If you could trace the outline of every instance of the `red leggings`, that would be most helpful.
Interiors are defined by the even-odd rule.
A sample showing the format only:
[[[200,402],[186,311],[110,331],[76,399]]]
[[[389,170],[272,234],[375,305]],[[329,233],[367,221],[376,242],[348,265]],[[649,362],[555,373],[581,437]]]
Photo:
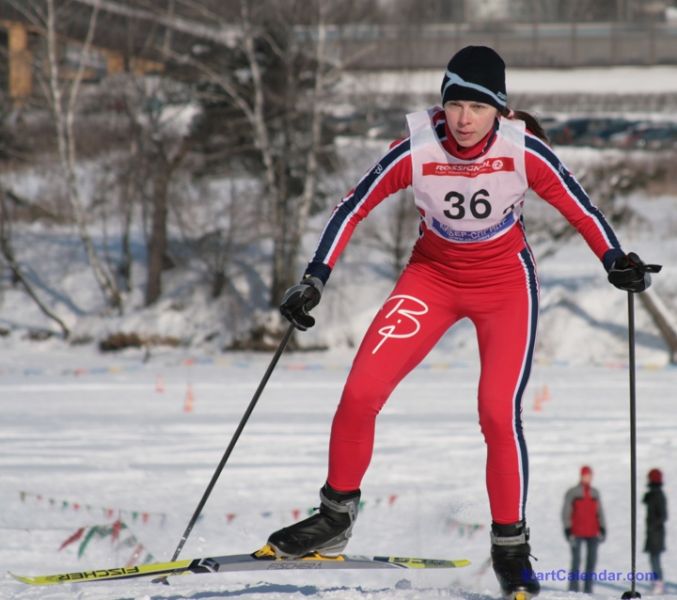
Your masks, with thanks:
[[[477,332],[481,366],[478,394],[479,423],[487,446],[486,481],[493,521],[499,523],[513,523],[523,519],[528,479],[528,459],[521,421],[521,402],[530,371],[538,313],[538,287],[533,259],[527,246],[521,243],[521,249],[496,261],[478,261],[473,264],[450,267],[448,262],[436,262],[415,249],[412,259],[370,326],[357,353],[333,421],[330,443],[328,483],[336,490],[345,491],[358,489],[372,457],[376,417],[395,387],[428,353],[444,333],[459,319],[467,317],[474,323]]]

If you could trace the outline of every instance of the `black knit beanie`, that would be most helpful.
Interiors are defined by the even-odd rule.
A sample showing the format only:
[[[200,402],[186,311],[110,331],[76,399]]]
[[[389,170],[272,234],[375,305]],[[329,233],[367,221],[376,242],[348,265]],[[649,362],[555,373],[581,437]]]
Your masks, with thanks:
[[[450,100],[472,100],[489,104],[500,110],[506,107],[507,103],[505,80],[505,63],[495,50],[485,46],[466,46],[454,55],[449,62],[442,83],[441,92],[443,105]]]

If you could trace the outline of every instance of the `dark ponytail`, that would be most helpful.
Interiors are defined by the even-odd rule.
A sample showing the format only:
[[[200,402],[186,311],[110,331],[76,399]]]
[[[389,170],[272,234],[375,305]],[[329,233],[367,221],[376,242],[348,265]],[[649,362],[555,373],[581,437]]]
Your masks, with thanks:
[[[522,120],[525,122],[527,130],[546,143],[549,143],[548,137],[543,127],[536,117],[525,111],[519,110],[512,110],[506,107],[500,111],[501,115],[509,119],[517,119]]]

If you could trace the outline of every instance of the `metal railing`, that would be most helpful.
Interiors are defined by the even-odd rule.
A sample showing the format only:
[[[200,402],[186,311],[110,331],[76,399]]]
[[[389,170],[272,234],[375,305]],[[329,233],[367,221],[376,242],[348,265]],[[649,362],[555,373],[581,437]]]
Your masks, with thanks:
[[[396,25],[375,25],[334,27],[329,38],[335,52],[350,69],[403,69],[438,68],[458,49],[466,45],[489,45],[496,49],[511,67],[562,67],[677,64],[677,22],[650,22],[644,23],[598,22],[594,23],[505,23],[400,26]]]

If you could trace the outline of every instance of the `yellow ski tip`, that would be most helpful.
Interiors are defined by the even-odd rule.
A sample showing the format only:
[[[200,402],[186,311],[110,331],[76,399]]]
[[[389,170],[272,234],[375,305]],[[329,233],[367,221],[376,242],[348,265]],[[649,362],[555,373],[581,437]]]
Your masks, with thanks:
[[[16,580],[23,583],[33,585],[40,584],[40,582],[37,578],[26,576],[18,575],[9,571],[8,572],[9,575]]]
[[[532,596],[529,592],[520,590],[515,592],[510,596],[511,600],[529,600]]]

